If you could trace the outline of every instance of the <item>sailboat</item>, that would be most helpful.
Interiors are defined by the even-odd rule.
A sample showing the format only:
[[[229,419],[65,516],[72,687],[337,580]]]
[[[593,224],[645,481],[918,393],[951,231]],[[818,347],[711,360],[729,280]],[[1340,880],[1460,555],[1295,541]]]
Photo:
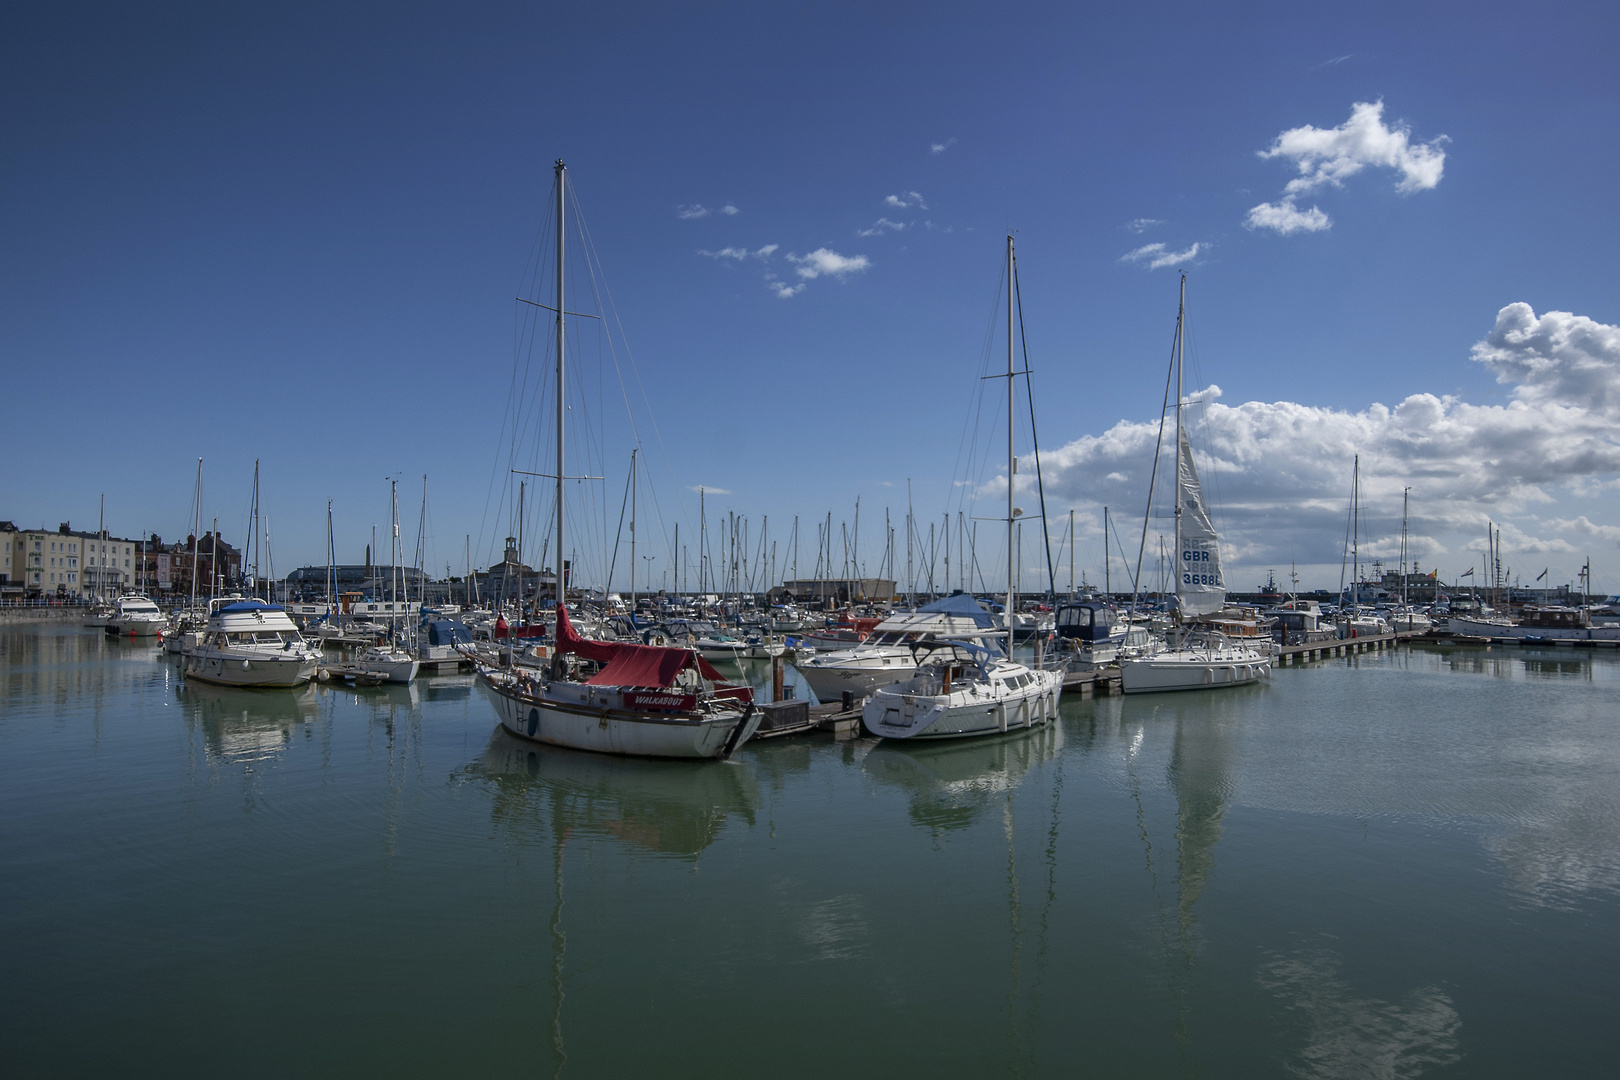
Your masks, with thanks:
[[[566,318],[564,289],[567,173],[563,161],[555,164],[556,218],[556,291],[555,322],[556,376],[555,611],[554,654],[546,671],[478,664],[479,681],[491,692],[502,727],[515,736],[546,744],[622,755],[679,758],[726,758],[755,733],[762,717],[753,704],[751,687],[730,685],[708,662],[691,649],[586,640],[574,630],[566,607],[565,540],[565,360]],[[596,674],[582,677],[581,661],[601,665]]]
[[[1222,611],[1226,595],[1221,567],[1219,540],[1205,503],[1192,451],[1183,423],[1183,393],[1186,275],[1182,275],[1175,341],[1177,459],[1175,525],[1176,530],[1178,622]],[[1183,629],[1182,635],[1173,648],[1150,656],[1120,660],[1122,687],[1125,693],[1200,689],[1253,683],[1271,674],[1271,657],[1245,644],[1238,644],[1216,631]]]
[[[1025,665],[1012,658],[1017,602],[1016,520],[1021,512],[1014,504],[1017,461],[1014,449],[1015,429],[1014,278],[1014,244],[1010,234],[1007,239],[1008,423],[1007,496],[1007,594],[1004,650],[995,635],[976,634],[993,642],[987,646],[975,640],[920,640],[909,647],[918,664],[911,678],[876,689],[863,708],[863,725],[873,734],[886,738],[945,739],[997,734],[1044,725],[1056,718],[1063,671]]]

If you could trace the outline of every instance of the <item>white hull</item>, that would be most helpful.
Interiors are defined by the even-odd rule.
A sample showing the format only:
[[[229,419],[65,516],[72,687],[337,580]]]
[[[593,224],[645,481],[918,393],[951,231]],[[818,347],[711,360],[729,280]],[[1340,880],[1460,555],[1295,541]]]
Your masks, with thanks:
[[[869,697],[879,689],[911,678],[916,672],[916,666],[909,654],[899,659],[893,659],[887,667],[877,658],[829,664],[820,662],[831,657],[824,654],[797,666],[799,672],[810,686],[818,701],[824,703],[841,700],[844,691],[852,692],[858,697]]]
[[[419,661],[405,654],[377,655],[362,654],[351,666],[375,676],[381,676],[386,682],[401,683],[409,683],[417,676],[419,669]]]
[[[1446,632],[1459,635],[1526,640],[1587,640],[1620,641],[1620,626],[1606,625],[1583,627],[1542,627],[1503,623],[1492,620],[1479,620],[1453,616],[1447,621]]]
[[[308,684],[316,674],[317,662],[313,656],[267,657],[247,657],[225,653],[218,650],[204,649],[185,655],[183,671],[187,678],[218,685],[241,687],[288,688]]]
[[[602,753],[646,757],[714,759],[742,745],[756,731],[763,714],[755,710],[709,716],[678,713],[660,714],[638,713],[553,702],[512,687],[498,685],[487,672],[480,671],[480,680],[494,699],[502,727],[511,734],[534,742]]]
[[[870,697],[862,711],[863,724],[870,733],[884,738],[929,740],[963,738],[1000,734],[1044,725],[1056,718],[1063,675],[1054,671],[1033,671],[1031,684],[1021,690],[996,696],[968,689],[937,695],[903,693],[897,686],[887,687]]]
[[[1122,689],[1126,693],[1159,692],[1204,689],[1251,684],[1271,675],[1271,658],[1257,653],[1212,656],[1201,652],[1172,651],[1145,658],[1121,660]]]
[[[118,636],[141,637],[154,637],[160,635],[166,624],[166,619],[120,618],[115,617],[107,621],[104,625],[105,632]]]

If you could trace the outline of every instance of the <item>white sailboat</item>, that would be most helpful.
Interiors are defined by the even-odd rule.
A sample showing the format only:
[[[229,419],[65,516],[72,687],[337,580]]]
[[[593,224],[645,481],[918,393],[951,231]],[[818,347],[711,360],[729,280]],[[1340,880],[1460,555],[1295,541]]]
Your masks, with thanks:
[[[1204,500],[1192,451],[1182,421],[1186,277],[1183,273],[1176,331],[1176,427],[1177,461],[1175,522],[1176,527],[1178,622],[1222,611],[1226,596],[1217,535]],[[1215,631],[1191,630],[1165,652],[1120,661],[1123,691],[1127,693],[1200,689],[1253,683],[1270,675],[1272,657]]]
[[[1014,623],[1009,617],[1004,631],[976,635],[996,643],[1005,634],[1005,652],[972,641],[954,640],[920,642],[912,649],[920,662],[911,678],[876,689],[863,708],[863,724],[870,733],[887,738],[947,739],[996,734],[1044,725],[1056,718],[1063,679],[1063,671],[1023,665],[1012,658]],[[1007,395],[1007,614],[1017,612],[1017,587],[1015,481],[1017,470],[1015,444],[1014,261],[1013,237],[1007,236]]]
[[[536,742],[577,749],[635,756],[693,758],[726,758],[756,732],[761,718],[747,686],[731,686],[692,649],[588,641],[575,634],[566,608],[565,541],[565,329],[564,255],[567,181],[564,163],[555,164],[556,219],[555,392],[556,424],[555,572],[555,651],[547,671],[479,664],[479,679],[492,694],[502,726],[513,735]],[[583,679],[576,676],[570,658],[603,665],[595,675]]]

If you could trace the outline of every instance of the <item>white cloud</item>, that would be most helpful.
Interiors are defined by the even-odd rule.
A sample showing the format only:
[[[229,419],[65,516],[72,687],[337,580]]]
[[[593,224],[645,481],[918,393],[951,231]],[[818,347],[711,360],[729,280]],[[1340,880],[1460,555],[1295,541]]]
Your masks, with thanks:
[[[706,495],[730,495],[734,493],[730,490],[711,486],[699,485],[689,486],[689,490],[695,493],[702,493]]]
[[[699,249],[697,254],[716,259],[731,259],[739,262],[750,257],[761,260],[767,260],[780,246],[774,243],[765,245],[752,251],[742,247],[730,246],[717,250]]]
[[[1152,243],[1138,248],[1121,257],[1119,261],[1123,263],[1146,264],[1147,269],[1151,270],[1188,263],[1195,259],[1204,245],[1195,241],[1187,250],[1179,252],[1168,251],[1165,243]]]
[[[942,153],[957,142],[957,138],[953,136],[947,139],[943,142],[932,143],[930,147],[931,154],[937,155]]]
[[[1319,68],[1335,66],[1339,65],[1351,59],[1354,54],[1344,54],[1324,61],[1316,66]]]
[[[863,237],[882,235],[887,231],[901,232],[908,227],[907,223],[893,221],[885,217],[881,217],[869,228],[856,230],[856,234]]]
[[[806,287],[805,283],[790,284],[783,282],[774,271],[767,271],[764,278],[767,288],[771,289],[779,299],[788,299],[803,291]]]
[[[1395,190],[1407,194],[1435,188],[1443,176],[1446,136],[1440,136],[1425,143],[1414,142],[1406,124],[1385,125],[1382,102],[1353,103],[1350,119],[1335,128],[1323,129],[1307,125],[1281,132],[1268,149],[1257,152],[1262,159],[1283,158],[1293,161],[1299,174],[1285,186],[1282,199],[1276,204],[1264,203],[1250,210],[1245,224],[1251,228],[1272,228],[1285,234],[1297,231],[1321,231],[1331,224],[1326,215],[1314,206],[1308,211],[1300,211],[1295,203],[1298,197],[1328,187],[1342,187],[1345,180],[1369,166],[1392,168],[1402,175]]]
[[[731,204],[727,204],[720,208],[720,213],[727,216],[735,216],[740,212],[739,208]]]
[[[1428,566],[1455,550],[1460,555],[1440,564],[1449,576],[1470,564],[1469,544],[1482,544],[1487,520],[1501,524],[1510,558],[1539,553],[1577,553],[1581,542],[1620,539],[1620,529],[1592,523],[1581,505],[1547,520],[1536,520],[1530,512],[1553,503],[1608,505],[1609,494],[1593,492],[1620,473],[1620,328],[1559,311],[1537,316],[1525,303],[1503,307],[1491,332],[1471,352],[1510,389],[1507,404],[1475,405],[1449,395],[1415,393],[1392,407],[1376,403],[1355,411],[1283,401],[1224,404],[1213,386],[1186,413],[1211,499],[1220,509],[1223,538],[1234,564],[1264,567],[1290,563],[1338,566],[1353,459],[1361,456],[1364,551],[1399,535],[1402,488],[1411,487],[1411,551]],[[1048,503],[1143,507],[1158,422],[1153,420],[1126,420],[1042,454]],[[1020,469],[1019,484],[1034,484],[1033,460]],[[1569,579],[1574,561],[1560,571]]]
[[[797,265],[796,273],[805,280],[812,280],[823,275],[841,278],[848,274],[864,271],[871,265],[869,259],[865,255],[844,256],[824,247],[803,256],[790,254],[786,257]]]
[[[1152,227],[1160,225],[1166,224],[1166,220],[1148,218],[1143,218],[1135,219],[1126,223],[1125,228],[1130,232],[1139,234]]]
[[[711,210],[699,204],[676,206],[678,218],[684,220],[700,219],[711,215]]]
[[[918,192],[910,191],[895,195],[891,194],[885,197],[884,204],[888,206],[903,209],[913,208],[927,210],[928,206],[923,198]]]
[[[1589,538],[1620,543],[1620,527],[1593,523],[1584,514],[1572,519],[1555,519],[1544,522],[1544,526],[1558,531],[1570,533]]]
[[[1328,215],[1315,206],[1306,211],[1299,210],[1292,197],[1285,197],[1275,204],[1263,203],[1251,208],[1245,221],[1246,228],[1270,228],[1285,236],[1298,231],[1314,232],[1329,229],[1332,223]]]

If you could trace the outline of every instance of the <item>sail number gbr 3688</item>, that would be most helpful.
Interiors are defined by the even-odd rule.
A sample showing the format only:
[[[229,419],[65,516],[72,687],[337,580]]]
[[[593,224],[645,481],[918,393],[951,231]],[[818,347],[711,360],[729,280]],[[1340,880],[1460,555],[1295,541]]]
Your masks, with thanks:
[[[1211,552],[1187,549],[1180,552],[1183,562],[1182,583],[1187,585],[1221,587],[1219,576],[1214,567],[1210,566]]]

